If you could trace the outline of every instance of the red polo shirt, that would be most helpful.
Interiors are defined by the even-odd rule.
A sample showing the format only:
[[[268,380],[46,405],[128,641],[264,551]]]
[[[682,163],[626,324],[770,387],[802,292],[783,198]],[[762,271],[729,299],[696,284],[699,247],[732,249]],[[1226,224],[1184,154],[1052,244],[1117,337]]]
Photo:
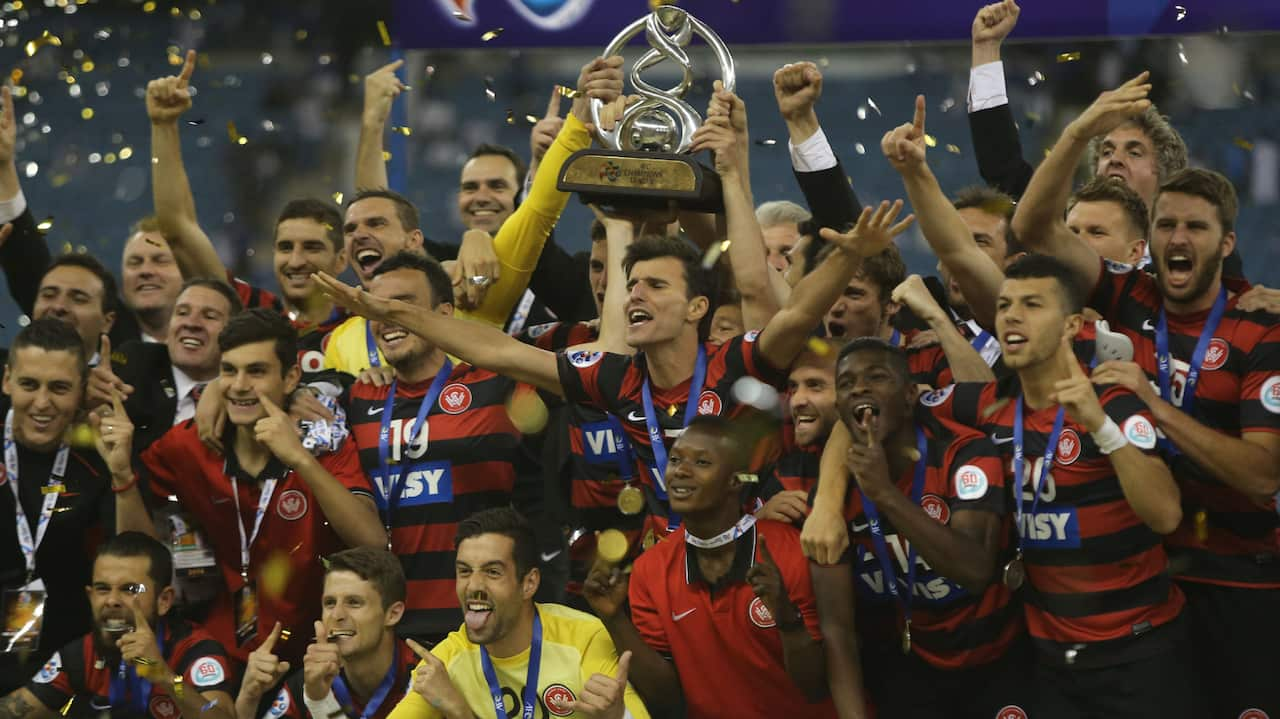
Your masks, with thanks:
[[[788,675],[783,662],[782,638],[775,621],[744,577],[757,558],[757,536],[764,536],[791,598],[815,641],[821,639],[808,562],[801,550],[799,531],[789,525],[764,519],[738,539],[732,569],[714,586],[701,577],[695,555],[689,551],[683,527],[641,555],[634,564],[629,593],[632,620],[643,640],[653,649],[672,658],[681,682],[689,719],[758,716],[835,717],[830,700],[811,705]]]

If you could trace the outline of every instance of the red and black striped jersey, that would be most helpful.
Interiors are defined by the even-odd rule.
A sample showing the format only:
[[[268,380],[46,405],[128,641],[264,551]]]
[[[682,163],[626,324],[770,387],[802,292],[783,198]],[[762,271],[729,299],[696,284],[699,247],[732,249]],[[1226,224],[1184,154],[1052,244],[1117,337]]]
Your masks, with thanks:
[[[324,351],[331,331],[351,316],[342,308],[336,306],[326,320],[320,323],[314,324],[295,318],[290,321],[298,334],[298,364],[303,373],[303,383],[309,383],[314,378],[325,377]]]
[[[645,377],[640,365],[642,354],[631,356],[600,352],[572,351],[558,355],[559,378],[567,401],[584,404],[610,413],[617,417],[626,431],[637,460],[637,473],[651,484],[653,457],[641,395],[641,388]],[[760,353],[756,330],[732,339],[719,346],[706,344],[707,366],[702,392],[696,400],[698,414],[736,416],[748,406],[739,402],[732,387],[742,378],[749,377],[781,390],[785,385],[786,372],[772,367]],[[668,443],[683,430],[684,416],[692,377],[673,387],[666,388],[652,387],[654,405],[658,422]]]
[[[598,337],[597,325],[587,322],[566,323],[557,321],[528,327],[517,336],[518,340],[549,351],[556,352],[572,346],[596,341]]]
[[[391,687],[375,711],[365,714],[370,698],[357,696],[351,687],[351,682],[346,683],[351,694],[352,706],[343,708],[351,713],[342,716],[358,716],[364,719],[386,719],[408,692],[412,691],[413,671],[420,659],[402,639],[396,639],[393,660],[396,673]],[[261,719],[320,719],[312,715],[305,706],[304,683],[305,673],[303,667],[298,667],[286,678],[269,705],[259,707]]]
[[[783,491],[799,490],[811,495],[817,484],[820,461],[826,437],[811,445],[798,445],[795,438],[793,417],[786,411],[779,434],[781,451],[780,456],[760,473],[759,480],[760,484],[756,494],[762,502],[766,502],[775,495]],[[784,394],[781,401],[784,408],[789,406],[788,395]]]
[[[295,640],[278,642],[275,651],[283,660],[300,661],[305,648],[306,627],[319,617],[324,571],[319,559],[343,547],[308,482],[273,456],[258,477],[240,469],[233,453],[220,454],[202,444],[193,419],[172,427],[141,454],[148,490],[163,499],[173,495],[209,540],[223,580],[204,626],[240,663],[269,635],[276,620],[295,631]],[[249,580],[257,590],[257,635],[237,647],[235,595],[247,584],[241,576],[241,526],[247,538],[252,531],[263,485],[268,478],[278,479],[261,521],[260,532],[249,548]],[[319,455],[316,460],[335,480],[353,494],[371,496],[369,480],[362,472],[354,444],[346,439],[336,452]],[[232,448],[236,428],[230,424],[222,446]],[[238,498],[233,498],[231,478],[235,476]]]
[[[72,717],[89,717],[107,714],[114,718],[172,719],[180,715],[178,706],[171,695],[156,690],[144,681],[139,685],[146,693],[145,697],[126,696],[127,706],[113,707],[110,699],[112,678],[117,676],[120,666],[118,654],[113,661],[99,655],[93,634],[87,634],[65,645],[48,660],[26,687],[49,711]],[[169,618],[160,620],[155,630],[163,645],[163,656],[171,671],[182,676],[187,691],[233,693],[232,667],[222,645],[204,630],[181,619]],[[146,706],[146,713],[137,711],[134,706]]]
[[[1185,454],[1176,454],[1168,460],[1182,492],[1183,523],[1168,542],[1181,569],[1178,578],[1224,585],[1280,588],[1280,522],[1274,500],[1261,505],[1223,483]],[[1234,438],[1250,432],[1280,433],[1280,322],[1273,313],[1241,311],[1232,297],[1210,342],[1195,392],[1194,417],[1205,426]],[[1134,359],[1153,381],[1158,375],[1154,330],[1162,301],[1158,285],[1150,275],[1121,264],[1104,263],[1089,303],[1108,319],[1113,329],[1127,335],[1134,344]],[[1172,356],[1172,404],[1180,408],[1190,360],[1209,313],[1205,312],[1181,315],[1168,313],[1169,349]]]
[[[477,511],[511,504],[518,476],[529,476],[534,470],[521,434],[508,414],[506,402],[518,383],[506,377],[466,364],[456,365],[427,415],[426,426],[420,431],[414,426],[422,402],[434,378],[411,384],[397,384],[390,420],[387,478],[383,476],[379,454],[379,437],[389,389],[357,381],[351,388],[347,409],[348,421],[364,470],[371,479],[378,508],[385,516],[389,486],[404,475],[399,505],[392,519],[391,549],[400,558],[408,582],[407,607],[400,629],[407,636],[448,633],[463,620],[455,590],[455,536],[458,522]]]
[[[937,389],[951,384],[955,382],[948,360],[940,344],[935,343],[913,348],[905,346],[909,369],[913,382]],[[1073,340],[1073,350],[1079,360],[1087,365],[1091,363],[1094,355],[1096,334],[1094,325],[1092,321],[1083,323],[1080,333]],[[998,378],[1008,375],[1008,370],[998,356],[991,368]],[[965,338],[971,341],[975,338],[969,323],[958,323],[957,328]]]
[[[235,276],[228,269],[227,276],[227,281],[235,291],[245,309],[265,308],[274,310],[283,313],[284,309],[283,303],[276,295],[269,291],[253,285]]]
[[[1013,425],[1021,390],[1017,374],[995,383],[961,383],[923,395],[919,401],[941,417],[983,430],[1003,454],[1007,486],[1021,488],[1023,515],[1018,531],[1022,537],[1027,583],[1023,590],[1028,628],[1043,650],[1061,662],[1064,651],[1079,643],[1117,642],[1114,647],[1178,617],[1185,600],[1168,574],[1168,560],[1160,536],[1139,518],[1128,502],[1109,458],[1100,452],[1090,433],[1067,413],[1051,470],[1040,480],[1043,458],[1058,406],[1025,411],[1023,477],[1013,482]],[[1147,407],[1130,391],[1117,385],[1098,385],[1099,400],[1106,414],[1147,454],[1156,456],[1154,422]],[[1097,645],[1083,661],[1107,661],[1107,645]],[[1033,479],[1040,483],[1038,503],[1033,514]]]
[[[912,650],[930,665],[949,670],[975,667],[1001,658],[1023,630],[1021,610],[1006,586],[997,579],[977,595],[932,568],[926,558],[917,554],[914,587],[906,587],[911,547],[909,539],[899,534],[888,517],[881,513],[879,518],[895,577],[885,577],[874,544],[861,493],[851,481],[844,511],[850,534],[850,546],[840,561],[852,563],[856,590],[864,650],[872,654],[898,651],[904,617],[898,602],[890,593],[886,582],[897,581],[900,595],[911,592]],[[986,512],[999,518],[1003,529],[1001,555],[1006,553],[1012,519],[999,450],[978,430],[936,420],[921,409],[916,417],[927,438],[925,479],[920,504],[923,510],[940,523],[947,524],[960,512]],[[893,481],[906,496],[911,494],[915,469],[914,464]],[[863,621],[874,616],[881,621]]]

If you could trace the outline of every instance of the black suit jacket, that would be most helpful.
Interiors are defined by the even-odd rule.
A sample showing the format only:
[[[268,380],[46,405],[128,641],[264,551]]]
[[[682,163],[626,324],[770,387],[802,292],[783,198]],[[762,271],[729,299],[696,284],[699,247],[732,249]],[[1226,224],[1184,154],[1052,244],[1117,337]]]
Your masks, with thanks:
[[[836,165],[828,169],[811,172],[793,171],[813,218],[814,230],[826,227],[839,231],[844,231],[853,225],[861,212],[862,207],[838,158]],[[815,265],[814,259],[826,243],[815,235],[814,241],[809,243],[806,254],[806,267],[811,270]]]
[[[123,382],[133,386],[134,392],[124,401],[125,409],[135,427],[133,442],[133,452],[135,457],[172,427],[178,400],[172,366],[166,345],[132,340],[111,353],[112,369]]]
[[[0,247],[0,269],[5,273],[11,295],[24,314],[29,316],[33,314],[34,303],[41,281],[51,262],[51,255],[44,237],[38,229],[29,207],[12,222],[13,228],[11,235]]]

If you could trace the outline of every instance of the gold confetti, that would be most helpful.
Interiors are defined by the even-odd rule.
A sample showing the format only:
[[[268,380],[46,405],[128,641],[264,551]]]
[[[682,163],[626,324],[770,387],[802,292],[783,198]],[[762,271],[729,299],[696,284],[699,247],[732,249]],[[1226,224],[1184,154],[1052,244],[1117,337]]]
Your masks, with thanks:
[[[72,705],[75,700],[75,695],[73,695],[62,707],[59,712],[61,716],[66,717],[68,714]]]
[[[176,52],[167,53],[167,61],[170,66],[182,66],[186,60]]]
[[[576,89],[562,85],[557,86],[562,97],[573,99],[578,97],[580,93]]]
[[[1199,510],[1194,515],[1194,531],[1198,542],[1203,545],[1207,542],[1209,534],[1208,517],[1206,510]]]
[[[394,126],[390,129],[393,133],[397,133],[403,136],[410,136],[412,133],[411,128],[404,126]]]
[[[536,391],[527,386],[519,385],[510,395],[506,404],[507,414],[514,426],[523,434],[537,434],[546,426],[548,419],[548,409]]]
[[[677,411],[677,406],[673,403],[668,409],[669,416],[674,416]]]
[[[266,596],[273,597],[278,597],[282,595],[289,582],[291,570],[287,553],[279,551],[270,555],[264,564],[260,573],[261,585]]]
[[[81,65],[81,71],[86,73],[91,72],[95,69],[96,65],[92,60],[85,60]]]
[[[384,150],[382,156],[384,162],[389,161],[392,157],[392,153]]]
[[[300,41],[307,39],[308,35],[308,31],[300,29],[295,32],[295,40]]]
[[[931,148],[937,146],[937,138],[929,134],[925,134],[924,139],[926,146]]]
[[[460,21],[470,23],[475,21],[464,12],[460,10],[455,10],[452,14],[454,18]]]
[[[172,7],[170,10],[170,15],[173,17],[179,17],[181,14],[181,9],[177,7]]]
[[[51,34],[48,30],[44,30],[39,38],[26,42],[25,51],[28,57],[34,56],[41,47],[48,45],[60,47],[62,43],[59,37]]]
[[[481,40],[484,42],[488,42],[500,36],[505,28],[501,27],[498,27],[482,33]]]
[[[109,152],[104,155],[103,160],[105,164],[113,164],[117,161],[117,156],[114,152]]]
[[[235,121],[227,121],[227,130],[230,141],[234,144],[242,145],[247,143],[247,138],[243,137],[238,131],[234,122]]]
[[[1081,58],[1081,53],[1077,51],[1061,53],[1057,54],[1057,63],[1063,63],[1076,61]]]
[[[86,107],[82,109],[81,114],[82,119],[87,120],[94,118],[94,109]]]
[[[343,202],[344,195],[342,191],[337,191],[332,194],[332,198],[336,204],[341,205]]]
[[[807,346],[809,350],[818,355],[824,357],[829,355],[832,351],[831,343],[819,337],[810,337],[807,342]]]
[[[72,445],[79,448],[87,448],[95,446],[95,433],[91,426],[86,423],[73,425],[68,442]]]
[[[957,155],[961,154],[961,150],[957,145],[953,144],[947,144],[946,149],[947,151]]]
[[[288,641],[291,635],[291,631],[288,629],[282,629],[278,638],[282,641]]]
[[[16,85],[19,84],[24,74],[23,70],[19,68],[14,68],[10,73],[10,79],[12,83]]]
[[[1240,137],[1235,137],[1233,142],[1236,146],[1247,151],[1252,151],[1254,147],[1253,143],[1245,139]]]
[[[188,16],[190,20],[197,21],[202,19],[202,13],[197,9],[193,9],[189,12]]]
[[[510,107],[506,111],[506,124],[510,125],[514,125],[515,121],[514,111]]]
[[[377,28],[382,42],[384,46],[391,46],[391,40],[388,29],[385,22],[382,20],[377,20]]]
[[[46,233],[52,228],[54,219],[53,216],[49,216],[44,220],[37,224],[37,230],[42,233]]]

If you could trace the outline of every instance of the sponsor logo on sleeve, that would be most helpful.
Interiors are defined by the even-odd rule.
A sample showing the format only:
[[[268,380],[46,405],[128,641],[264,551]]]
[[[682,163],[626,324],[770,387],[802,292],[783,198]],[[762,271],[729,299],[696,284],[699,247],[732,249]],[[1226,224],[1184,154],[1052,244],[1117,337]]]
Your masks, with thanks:
[[[223,683],[226,679],[226,673],[221,663],[216,657],[206,656],[195,661],[189,672],[190,679],[192,684],[199,687],[208,687]]]
[[[593,351],[579,350],[568,353],[567,357],[570,363],[574,366],[580,368],[585,368],[590,367],[597,363],[603,357],[603,353],[599,351]]]
[[[718,394],[710,390],[706,390],[699,396],[697,413],[700,415],[720,415],[722,408],[722,402]]]
[[[1123,433],[1128,442],[1140,448],[1149,450],[1154,448],[1156,444],[1156,433],[1153,424],[1142,415],[1135,415],[1128,418],[1123,425]]]
[[[277,501],[277,512],[281,518],[290,521],[295,521],[301,518],[306,514],[308,507],[307,497],[300,491],[293,488],[282,493]]]
[[[1133,265],[1103,258],[1103,262],[1107,270],[1113,274],[1125,274],[1133,271],[1134,267]],[[1003,715],[1001,715],[1001,719],[1003,719]]]
[[[759,597],[753,597],[748,608],[748,615],[753,624],[758,627],[766,629],[776,627],[776,622],[771,613]]]
[[[1228,343],[1224,340],[1220,338],[1214,337],[1210,342],[1207,348],[1203,364],[1203,370],[1216,370],[1220,368],[1225,364],[1229,354],[1230,348]]]
[[[1268,713],[1258,708],[1250,708],[1245,710],[1239,715],[1238,719],[1269,719]]]
[[[987,476],[982,469],[974,465],[963,465],[955,472],[955,490],[958,498],[965,501],[977,500],[986,495],[989,485]]]
[[[996,719],[1028,719],[1028,713],[1017,705],[1008,705],[997,711]]]
[[[760,330],[753,329],[747,332],[743,335],[743,341],[747,343],[751,343],[756,341],[760,334]]]
[[[1065,466],[1074,463],[1080,456],[1082,449],[1082,443],[1078,434],[1072,429],[1066,428],[1062,432],[1059,438],[1056,454],[1056,460],[1057,464]]]
[[[291,706],[291,696],[287,686],[282,686],[281,690],[274,699],[268,712],[269,717],[277,718],[286,715]]]
[[[942,388],[933,390],[921,396],[920,399],[921,404],[930,407],[935,407],[944,403],[953,391],[955,385],[949,385]]]
[[[570,689],[563,684],[549,684],[543,691],[542,696],[543,703],[551,715],[559,717],[567,717],[574,713],[569,702],[576,701],[576,697]]]
[[[555,328],[560,323],[556,322],[550,322],[532,326],[526,329],[526,334],[529,339],[536,339],[540,337]]]
[[[438,403],[441,410],[449,414],[459,414],[469,409],[472,403],[472,392],[465,384],[454,383],[446,386],[441,392]]]
[[[149,703],[149,710],[151,715],[157,719],[169,719],[179,716],[179,711],[177,705],[169,696],[161,695],[152,697]]]
[[[933,494],[925,494],[921,500],[921,507],[930,517],[943,524],[947,524],[950,517],[950,509],[948,504],[940,496]]]
[[[1270,377],[1261,387],[1259,398],[1264,408],[1271,413],[1280,414],[1280,375]]]
[[[61,660],[59,652],[55,652],[47,661],[33,678],[34,683],[48,684],[52,682],[61,671]]]

